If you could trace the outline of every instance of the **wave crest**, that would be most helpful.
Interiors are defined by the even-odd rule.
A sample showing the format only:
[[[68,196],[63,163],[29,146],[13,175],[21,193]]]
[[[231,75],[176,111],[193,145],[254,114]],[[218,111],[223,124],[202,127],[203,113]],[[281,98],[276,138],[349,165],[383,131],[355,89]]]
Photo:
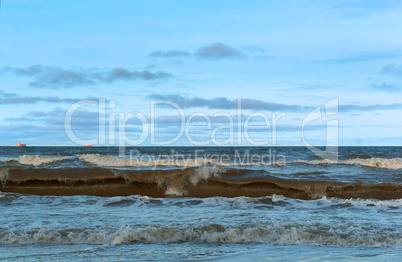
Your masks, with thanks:
[[[87,228],[87,229],[74,228],[66,229],[56,229],[36,228],[25,231],[20,231],[4,230],[0,231],[0,243],[4,244],[13,243],[23,244],[32,243],[56,243],[115,244],[113,245],[136,243],[158,243],[162,242],[173,243],[191,242],[214,243],[259,243],[282,244],[315,244],[333,246],[362,246],[379,247],[402,246],[402,239],[400,233],[396,232],[391,232],[386,228],[373,231],[366,230],[362,227],[326,226],[285,225],[271,224],[261,225],[253,227],[241,226],[228,226],[216,224],[208,224],[199,226],[185,225],[181,227],[163,227],[155,225],[140,227],[125,225],[117,229],[108,228],[96,229]]]
[[[160,156],[151,155],[143,157],[139,159],[135,158],[127,158],[109,155],[91,154],[80,154],[80,155],[65,157],[31,155],[23,155],[17,158],[4,159],[0,161],[5,162],[17,162],[22,165],[40,166],[41,165],[49,164],[68,159],[77,159],[87,163],[102,167],[163,167],[167,166],[182,167],[192,167],[213,166],[224,167],[247,166],[283,166],[287,164],[294,164],[299,163],[311,165],[356,165],[379,168],[392,169],[397,170],[402,168],[402,158],[392,158],[388,159],[384,158],[356,158],[345,160],[333,161],[325,159],[317,160],[307,160],[301,159],[289,161],[269,162],[242,162],[244,161],[235,162],[221,161],[216,159],[202,158],[175,158],[167,159]]]
[[[402,169],[402,158],[397,158],[387,159],[377,158],[363,159],[358,158],[354,159],[345,160],[337,161],[333,161],[325,159],[321,160],[296,160],[288,162],[286,163],[301,163],[313,165],[328,165],[335,164],[354,165],[358,165],[370,167],[376,167],[390,169]]]
[[[397,199],[402,198],[401,184],[395,183],[375,183],[357,182],[351,183],[328,181],[289,179],[266,177],[238,177],[239,169],[231,169],[215,166],[194,167],[177,169],[135,170],[117,170],[95,167],[87,168],[62,168],[58,169],[42,168],[28,168],[2,167],[1,172],[1,178],[2,186],[1,191],[6,192],[52,195],[77,195],[118,196],[126,196],[136,194],[154,197],[179,196],[198,197],[209,197],[213,196],[232,197],[241,196],[258,197],[276,194],[299,199],[315,199],[325,197],[339,197],[345,199],[353,198]]]
[[[382,206],[394,208],[402,207],[402,199],[381,200],[375,199],[363,199],[359,198],[355,199],[351,198],[352,199],[343,199],[332,197],[330,198],[324,197],[319,201],[323,201],[327,203],[334,204],[340,204],[344,205],[345,204],[353,206],[378,206],[378,207]]]
[[[163,166],[191,167],[207,165],[219,165],[217,162],[211,159],[198,158],[194,159],[163,159],[156,157],[152,157],[140,159],[132,158],[127,158],[111,156],[102,156],[98,154],[84,154],[78,156],[79,159],[99,166],[121,167],[138,166],[144,167]]]
[[[38,166],[40,165],[52,163],[64,160],[67,158],[50,156],[29,155],[22,155],[17,158],[13,158],[5,160],[1,160],[4,162],[17,162],[23,165],[29,165]]]
[[[202,183],[208,182],[208,178],[209,179],[213,177],[219,178],[221,173],[225,172],[225,169],[218,167],[207,166],[203,166],[195,169],[190,170],[183,175],[182,174],[174,176],[163,177],[157,178],[158,188],[165,188],[165,194],[168,196],[182,196],[188,193],[185,188],[189,185],[195,187]]]
[[[281,166],[286,164],[301,163],[312,165],[334,165],[338,164],[349,165],[357,165],[390,169],[402,169],[402,158],[394,158],[390,159],[376,158],[365,159],[359,158],[351,159],[347,160],[333,161],[325,159],[321,160],[295,160],[287,162],[267,163],[234,163],[224,162],[212,159],[205,158],[189,159],[164,159],[152,158],[152,157],[144,159],[134,159],[110,156],[102,156],[98,154],[84,154],[77,157],[84,161],[100,166],[121,167],[138,166],[143,167],[164,166],[193,167],[209,165],[230,167],[228,166],[244,166],[267,165],[277,165]]]

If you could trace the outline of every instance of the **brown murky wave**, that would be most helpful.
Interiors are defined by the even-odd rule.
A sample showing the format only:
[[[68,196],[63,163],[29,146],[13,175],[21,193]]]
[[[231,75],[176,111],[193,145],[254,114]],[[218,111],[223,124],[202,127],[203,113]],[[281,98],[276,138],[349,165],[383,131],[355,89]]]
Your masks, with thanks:
[[[347,183],[324,181],[312,181],[271,178],[245,178],[238,175],[244,170],[228,169],[206,166],[181,169],[167,170],[119,170],[100,168],[66,168],[60,169],[3,167],[0,171],[0,191],[44,195],[76,195],[117,196],[140,195],[154,197],[211,197],[215,196],[230,197],[244,196],[253,197],[269,196],[274,194],[297,199],[314,199],[326,196],[346,199],[353,198],[371,198],[383,200],[402,198],[402,185],[393,183],[381,183],[377,184],[361,183]]]

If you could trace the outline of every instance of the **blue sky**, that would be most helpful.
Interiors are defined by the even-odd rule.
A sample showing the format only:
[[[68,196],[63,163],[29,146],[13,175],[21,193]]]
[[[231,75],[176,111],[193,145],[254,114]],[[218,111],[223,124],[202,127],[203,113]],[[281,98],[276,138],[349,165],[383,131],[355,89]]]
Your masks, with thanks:
[[[248,105],[242,111],[240,125],[244,127],[244,118],[253,113],[260,112],[270,117],[274,114],[287,113],[279,120],[275,141],[276,145],[303,145],[301,137],[301,123],[309,112],[335,98],[339,99],[339,114],[330,118],[339,120],[339,145],[402,145],[402,3],[398,1],[180,1],[90,1],[12,0],[2,2],[0,14],[0,144],[15,144],[19,141],[32,145],[75,145],[65,133],[65,115],[71,104],[84,99],[114,101],[115,108],[107,108],[105,122],[109,123],[111,114],[138,112],[151,122],[150,101],[155,100],[168,100],[182,107],[186,118],[195,113],[205,114],[212,119],[212,129],[228,123],[224,117],[211,117],[217,113],[227,113],[236,120],[240,117],[234,105],[239,97]],[[72,115],[72,128],[78,138],[85,139],[99,139],[98,112],[92,106],[83,106]],[[155,110],[155,136],[161,141],[177,136],[181,119],[174,108],[158,106]],[[309,123],[304,136],[314,145],[325,144],[327,118]],[[137,141],[145,127],[133,118],[127,122],[125,130],[130,138]],[[211,129],[192,130],[193,141],[209,141]],[[262,129],[251,132],[255,139],[272,138],[272,130]],[[228,129],[222,129],[217,136],[228,145],[234,145],[237,141],[231,141]],[[192,124],[205,127],[205,119],[195,116]],[[174,145],[191,145],[184,135]],[[263,119],[257,117],[252,120],[257,124],[263,124]],[[150,145],[148,136],[140,145]],[[108,130],[103,134],[110,139]]]

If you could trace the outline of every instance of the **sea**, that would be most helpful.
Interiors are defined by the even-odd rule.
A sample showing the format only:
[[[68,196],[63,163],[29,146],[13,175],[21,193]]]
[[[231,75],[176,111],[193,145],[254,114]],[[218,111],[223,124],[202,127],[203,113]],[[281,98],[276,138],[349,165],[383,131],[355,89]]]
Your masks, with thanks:
[[[124,147],[88,147],[0,147],[0,261],[262,261],[402,261],[402,147],[342,147],[329,149],[324,155],[305,147]]]

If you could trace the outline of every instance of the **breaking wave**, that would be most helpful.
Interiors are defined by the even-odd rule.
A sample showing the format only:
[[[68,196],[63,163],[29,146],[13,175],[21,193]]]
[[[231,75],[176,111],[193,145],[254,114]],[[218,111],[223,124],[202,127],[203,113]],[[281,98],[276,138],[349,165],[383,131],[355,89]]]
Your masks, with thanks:
[[[347,207],[351,206],[360,207],[381,207],[398,208],[402,207],[402,199],[397,199],[387,200],[352,198],[348,199],[344,199],[333,197],[325,197],[308,201],[289,198],[279,195],[274,194],[270,196],[256,198],[250,197],[240,197],[228,198],[224,197],[194,198],[187,198],[179,201],[177,198],[154,198],[145,196],[135,195],[124,197],[114,197],[102,199],[96,202],[96,204],[104,206],[123,206],[138,205],[138,206],[150,204],[171,205],[181,205],[188,206],[195,205],[203,207],[204,206],[215,206],[231,208],[249,208],[251,209],[265,206],[270,208],[274,205],[282,206],[284,205],[288,206],[290,205],[297,206],[301,203],[306,206],[311,206],[311,208],[324,205],[330,206],[339,205]]]
[[[395,208],[402,207],[402,199],[383,200],[371,199],[359,199],[361,198],[355,199],[349,199],[329,198],[324,197],[318,201],[323,202],[331,204],[338,204],[345,205],[345,204],[353,206],[376,206],[380,207],[382,206]]]
[[[229,198],[225,197],[191,198],[158,198],[140,195],[105,197],[100,198],[88,196],[81,198],[77,198],[54,196],[48,196],[4,193],[0,195],[0,203],[8,205],[17,204],[35,205],[37,204],[41,205],[44,204],[53,206],[57,206],[66,203],[73,203],[80,206],[90,206],[94,205],[108,207],[120,207],[156,205],[165,206],[195,206],[203,208],[212,207],[246,209],[271,208],[274,206],[300,206],[301,204],[306,208],[328,207],[337,206],[346,208],[355,207],[365,207],[370,208],[374,207],[383,208],[402,208],[402,199],[381,200],[375,199],[367,199],[357,198],[343,199],[335,197],[324,197],[314,200],[303,200],[290,198],[280,195],[274,194],[270,196],[258,197],[259,198],[242,196]]]
[[[61,161],[66,159],[67,158],[59,157],[48,156],[28,155],[23,155],[17,158],[13,158],[5,160],[1,160],[1,161],[6,162],[17,162],[23,165],[28,165],[37,166]]]
[[[135,158],[126,158],[107,155],[103,156],[98,154],[81,154],[74,157],[64,157],[29,155],[23,155],[17,158],[13,158],[0,161],[5,162],[16,162],[22,165],[27,165],[38,166],[55,163],[60,161],[77,159],[85,163],[89,163],[101,167],[163,167],[167,166],[186,167],[198,167],[208,165],[228,167],[241,166],[249,166],[274,165],[283,166],[287,164],[295,164],[299,163],[311,165],[358,165],[362,166],[397,170],[402,168],[402,158],[392,158],[388,159],[384,158],[357,158],[345,160],[333,161],[325,159],[319,160],[302,160],[302,159],[285,162],[286,161],[274,162],[245,162],[238,159],[238,161],[220,161],[215,159],[201,158],[184,158],[178,159],[172,158],[168,159],[151,155],[148,157],[144,157],[139,159]]]
[[[122,167],[137,166],[150,167],[157,166],[171,166],[188,167],[192,167],[212,164],[213,165],[218,165],[218,163],[211,159],[198,158],[196,159],[163,159],[155,157],[155,158],[150,157],[150,158],[145,157],[142,159],[130,158],[126,158],[110,156],[102,156],[98,154],[85,154],[77,156],[78,158],[85,161],[99,166]]]
[[[327,226],[323,225],[309,226],[294,224],[282,225],[273,223],[259,226],[228,226],[216,224],[210,224],[198,226],[186,225],[175,227],[153,225],[141,227],[126,225],[116,228],[78,228],[60,229],[34,228],[27,230],[18,230],[0,229],[0,243],[7,244],[60,243],[89,244],[111,244],[115,245],[137,243],[180,243],[185,242],[208,243],[261,243],[284,244],[306,244],[340,246],[355,246],[388,247],[402,246],[402,235],[387,228],[378,228],[374,230],[368,230],[362,226]]]
[[[370,167],[376,167],[390,169],[402,169],[402,158],[395,158],[389,159],[375,158],[365,159],[355,158],[357,159],[353,159],[338,161],[336,162],[328,160],[297,160],[289,162],[287,163],[301,163],[313,165],[328,165],[335,164],[354,165],[358,165]]]
[[[6,192],[25,193],[43,195],[78,195],[117,196],[140,195],[155,197],[179,196],[188,197],[211,197],[215,196],[230,197],[244,196],[253,197],[269,196],[274,194],[299,199],[315,199],[323,197],[337,197],[345,199],[354,198],[373,198],[382,200],[402,198],[402,184],[392,183],[371,183],[361,182],[351,183],[327,181],[315,181],[292,179],[283,179],[272,177],[243,177],[244,172],[250,172],[250,170],[233,168],[226,168],[214,166],[203,166],[178,169],[134,170],[118,170],[97,167],[85,168],[60,168],[56,169],[42,168],[26,168],[6,167],[0,168],[1,191]]]

